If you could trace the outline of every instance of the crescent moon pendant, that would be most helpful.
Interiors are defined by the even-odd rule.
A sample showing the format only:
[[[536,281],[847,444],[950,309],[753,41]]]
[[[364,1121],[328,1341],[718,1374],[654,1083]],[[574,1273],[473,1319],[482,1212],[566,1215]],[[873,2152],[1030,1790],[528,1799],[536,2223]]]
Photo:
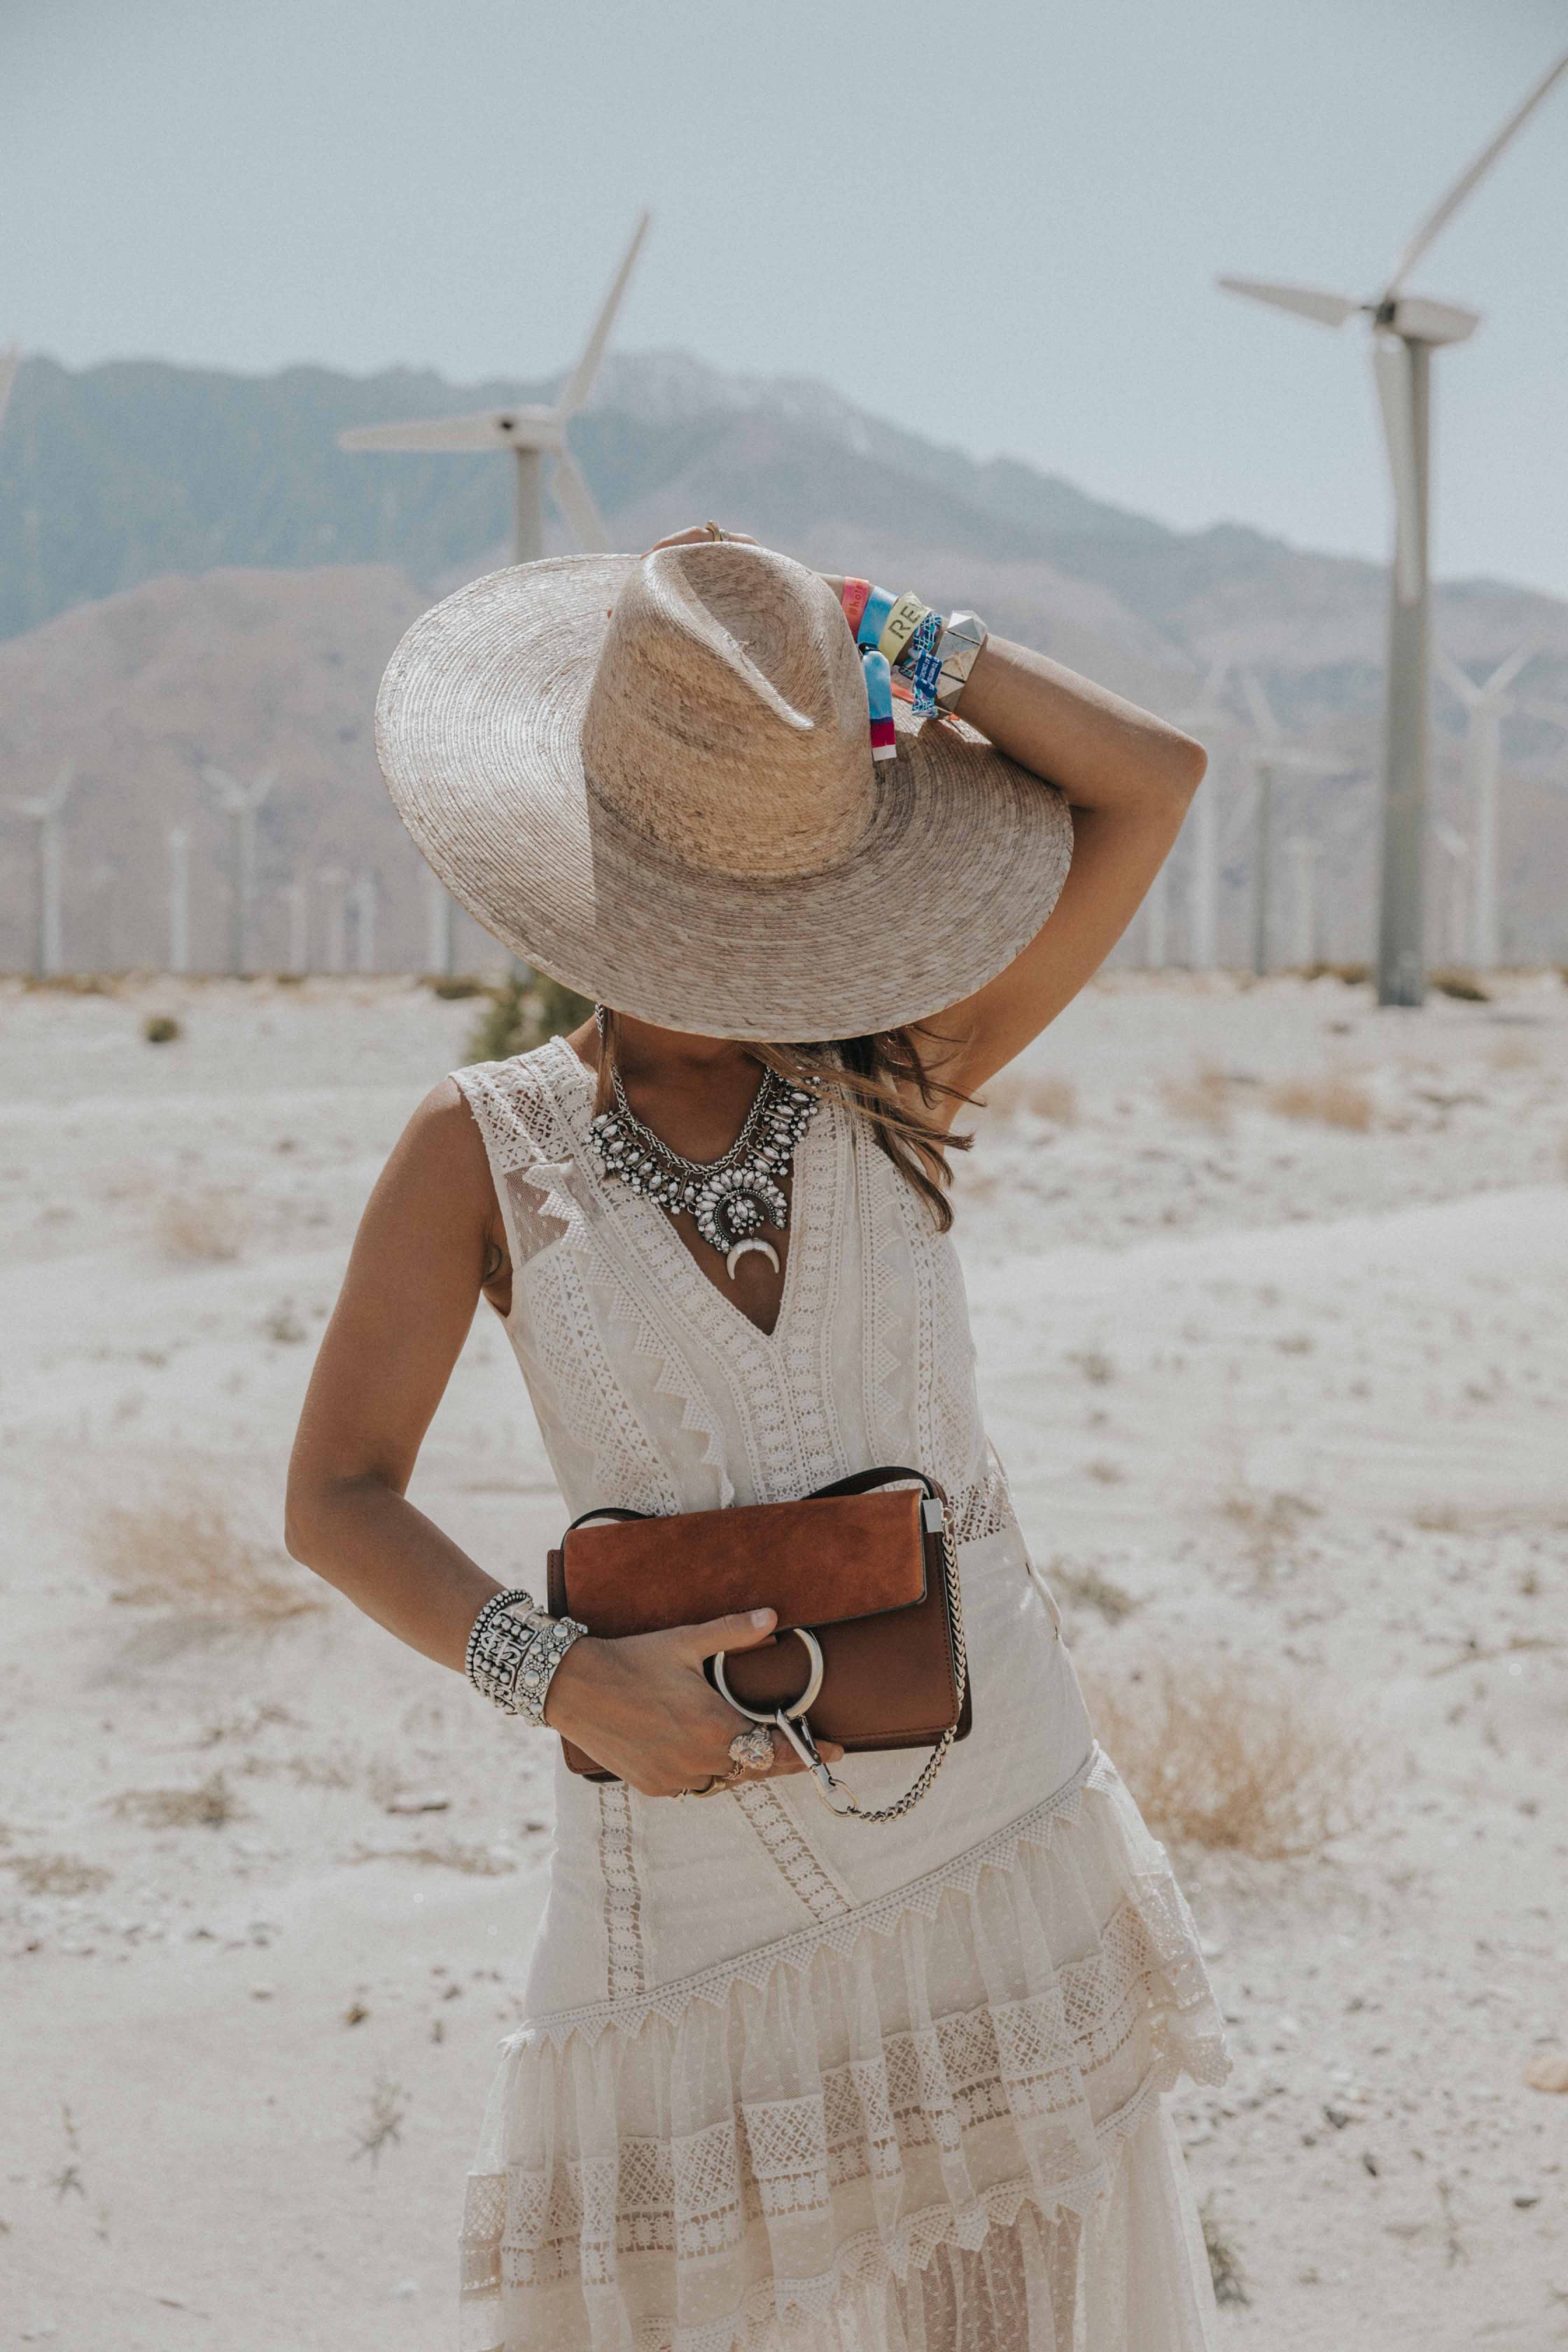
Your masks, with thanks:
[[[759,1252],[766,1256],[775,1272],[780,1270],[780,1261],[776,1252],[771,1244],[752,1236],[737,1242],[727,1252],[726,1264],[729,1279],[734,1280],[739,1261],[746,1252]]]

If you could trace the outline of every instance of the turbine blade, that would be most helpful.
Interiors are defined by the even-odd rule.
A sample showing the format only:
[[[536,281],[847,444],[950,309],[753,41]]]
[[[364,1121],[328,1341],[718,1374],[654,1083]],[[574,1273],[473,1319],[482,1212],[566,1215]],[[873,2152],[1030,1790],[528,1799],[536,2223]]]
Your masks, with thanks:
[[[646,210],[640,216],[628,247],[581,356],[558,401],[555,414],[563,419],[585,405],[598,371],[612,327],[651,220],[651,213]]]
[[[1500,696],[1512,684],[1538,649],[1537,641],[1531,639],[1523,644],[1493,670],[1485,681],[1482,690],[1487,697]]]
[[[1530,715],[1542,719],[1561,728],[1568,729],[1568,705],[1550,699],[1533,698],[1525,703],[1523,707]]]
[[[1456,698],[1468,711],[1473,710],[1482,699],[1483,691],[1457,663],[1440,650],[1436,655],[1435,665],[1437,675]]]
[[[1567,50],[1550,66],[1481,151],[1421,222],[1398,257],[1384,299],[1395,294],[1405,278],[1462,203],[1568,68]]]
[[[1418,491],[1410,362],[1407,349],[1398,339],[1380,334],[1373,339],[1373,361],[1394,490],[1395,516],[1395,588],[1401,603],[1414,603],[1420,590],[1417,537]]]
[[[500,410],[435,419],[399,421],[351,428],[339,435],[338,446],[345,450],[452,453],[486,451],[499,448],[552,445],[554,434],[538,435],[541,418],[521,410]]]
[[[580,550],[584,552],[601,552],[608,551],[610,542],[604,520],[585,480],[570,453],[563,449],[556,453],[549,481],[552,494],[572,530]]]
[[[1257,730],[1271,745],[1279,740],[1280,732],[1277,718],[1260,682],[1253,671],[1247,669],[1240,674],[1243,691]]]
[[[22,348],[19,342],[14,342],[0,353],[0,425],[3,422],[22,358]]]
[[[1331,292],[1224,274],[1216,281],[1222,289],[1336,328],[1364,307],[1360,301]]]

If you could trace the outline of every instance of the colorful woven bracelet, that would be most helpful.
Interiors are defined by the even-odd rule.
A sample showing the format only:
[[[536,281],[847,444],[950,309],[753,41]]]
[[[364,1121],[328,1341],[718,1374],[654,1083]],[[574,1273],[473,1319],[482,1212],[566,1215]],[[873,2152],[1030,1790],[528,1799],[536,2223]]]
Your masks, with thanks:
[[[896,600],[879,640],[879,648],[895,667],[908,656],[912,638],[931,610],[912,593],[906,592]]]
[[[858,636],[861,620],[868,598],[871,593],[871,584],[868,580],[855,578],[845,580],[840,592],[840,601],[852,634]]]
[[[896,733],[892,711],[891,668],[885,656],[874,647],[862,652],[862,667],[868,705],[872,756],[877,761],[896,758]]]
[[[904,667],[912,686],[911,699],[915,717],[924,719],[935,715],[938,709],[937,692],[942,676],[941,641],[943,628],[940,614],[928,608],[911,637]]]
[[[863,651],[878,649],[889,615],[898,600],[894,593],[873,585],[862,612],[857,631],[857,642]]]

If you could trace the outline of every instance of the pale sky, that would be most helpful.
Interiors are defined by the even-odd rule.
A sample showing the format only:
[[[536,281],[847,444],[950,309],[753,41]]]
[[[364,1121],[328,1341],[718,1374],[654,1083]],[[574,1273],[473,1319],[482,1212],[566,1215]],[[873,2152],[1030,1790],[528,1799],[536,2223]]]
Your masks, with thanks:
[[[361,373],[405,361],[462,379],[535,375],[569,362],[640,205],[657,217],[616,341],[622,350],[682,348],[726,369],[817,376],[859,404],[978,455],[1011,454],[1182,528],[1238,519],[1309,545],[1383,555],[1388,504],[1363,336],[1270,315],[1215,290],[1222,268],[1371,293],[1415,221],[1568,38],[1568,0],[911,0],[881,8],[823,0],[0,0],[0,333],[74,364],[133,354],[257,372],[307,359]],[[1414,287],[1486,311],[1474,342],[1437,360],[1436,555],[1441,572],[1510,576],[1568,594],[1568,84],[1560,85],[1415,275]]]

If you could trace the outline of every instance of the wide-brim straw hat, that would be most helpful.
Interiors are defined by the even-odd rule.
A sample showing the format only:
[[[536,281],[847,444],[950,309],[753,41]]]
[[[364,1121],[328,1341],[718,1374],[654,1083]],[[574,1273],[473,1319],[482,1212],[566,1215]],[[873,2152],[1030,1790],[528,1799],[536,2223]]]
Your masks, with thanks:
[[[659,1025],[712,1035],[803,1044],[889,1030],[935,1013],[993,979],[1040,929],[1058,898],[1070,858],[1071,827],[1061,796],[955,721],[919,723],[896,702],[897,757],[873,761],[861,664],[837,598],[821,577],[777,552],[734,541],[710,541],[633,554],[551,559],[491,573],[436,605],[409,628],[386,670],[376,708],[377,752],[397,811],[439,880],[492,936],[521,958],[588,997]]]

